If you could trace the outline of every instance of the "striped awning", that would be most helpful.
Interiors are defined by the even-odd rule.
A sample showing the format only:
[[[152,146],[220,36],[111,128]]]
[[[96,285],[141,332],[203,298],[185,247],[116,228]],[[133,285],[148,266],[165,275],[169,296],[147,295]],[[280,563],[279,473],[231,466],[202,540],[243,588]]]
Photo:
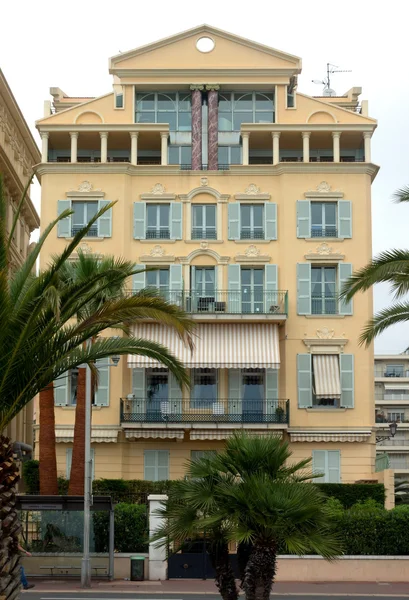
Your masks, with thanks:
[[[338,355],[313,355],[314,385],[314,389],[316,398],[341,398],[341,393],[339,361]]]
[[[118,429],[96,429],[92,428],[91,443],[116,443],[118,436]],[[70,429],[56,429],[55,431],[56,443],[73,443],[74,435],[74,428]]]
[[[137,439],[142,438],[146,439],[150,438],[161,439],[184,439],[184,430],[163,430],[155,429],[151,430],[145,429],[136,429],[134,430],[125,430],[125,437],[128,439]]]
[[[233,436],[237,430],[202,429],[201,429],[194,429],[190,431],[190,440],[220,440],[227,439]],[[246,433],[250,435],[259,436],[282,437],[282,434],[283,433],[269,430],[246,430]]]
[[[137,338],[143,338],[163,344],[188,367],[221,368],[255,368],[260,367],[278,369],[280,361],[279,350],[279,336],[277,324],[250,324],[244,323],[218,324],[200,324],[195,328],[194,347],[192,352],[171,328],[155,324],[139,324],[134,326],[133,335]],[[128,355],[128,367],[156,367],[160,364],[155,360],[142,356]]]

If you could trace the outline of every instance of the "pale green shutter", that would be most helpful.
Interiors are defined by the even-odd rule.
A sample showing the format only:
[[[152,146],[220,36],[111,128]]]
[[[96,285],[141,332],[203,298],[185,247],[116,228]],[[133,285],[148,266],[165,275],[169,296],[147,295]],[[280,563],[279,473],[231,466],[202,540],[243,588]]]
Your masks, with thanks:
[[[311,314],[311,265],[308,263],[297,263],[297,314],[302,315],[307,315]]]
[[[135,397],[129,405],[128,412],[134,413],[139,416],[144,415],[146,411],[146,403],[145,380],[145,368],[132,368],[132,395]],[[139,420],[138,416],[137,418],[138,422]]]
[[[134,202],[134,210],[133,221],[134,219],[133,228],[133,235],[134,239],[146,239],[146,202]]]
[[[108,406],[110,394],[109,395],[110,381],[110,367],[106,364],[109,359],[107,358],[105,359],[100,359],[96,361],[96,366],[99,372],[99,376],[98,387],[95,394],[95,405],[100,406]]]
[[[157,481],[169,480],[169,451],[165,450],[158,450],[157,453]]]
[[[322,474],[322,477],[316,477],[311,481],[321,483],[327,482],[328,477],[327,468],[327,451],[323,450],[312,450],[312,469],[314,474]]]
[[[173,202],[170,206],[170,239],[182,239],[182,202]]]
[[[70,478],[70,474],[72,461],[72,448],[67,448],[66,451],[66,479],[68,479]]]
[[[340,263],[338,267],[338,285],[339,293],[341,292],[345,283],[352,275],[353,270],[351,263]],[[346,303],[343,299],[339,299],[339,314],[346,315],[352,315],[353,311],[353,304],[352,300]]]
[[[240,239],[240,204],[236,202],[232,202],[228,204],[228,239],[232,240],[236,240]]]
[[[146,272],[144,271],[140,271],[142,272],[137,273],[132,276],[132,290],[134,293],[140,291],[146,287]],[[134,269],[145,269],[146,266],[143,264],[136,264]]]
[[[275,369],[266,369],[265,373],[266,375],[266,415],[274,415],[278,406],[278,378],[279,372]]]
[[[182,269],[182,265],[177,264],[175,265],[171,265],[169,269],[169,282],[170,300],[171,302],[180,306],[183,306],[183,284]]]
[[[242,410],[241,402],[242,398],[241,389],[241,369],[228,369],[228,387],[229,391],[228,402],[229,414],[241,414]]]
[[[354,355],[350,354],[340,354],[339,358],[340,360],[340,372],[341,394],[341,406],[347,408],[354,408]]]
[[[327,451],[327,483],[341,483],[341,478],[340,451]]]
[[[157,451],[153,450],[145,450],[144,455],[144,479],[151,481],[157,481],[157,459],[156,455]]]
[[[241,266],[236,264],[232,264],[228,266],[228,276],[227,297],[228,302],[227,313],[241,313]]]
[[[311,210],[310,201],[306,200],[298,200],[297,203],[297,238],[311,238]]]
[[[265,231],[265,240],[277,240],[277,203],[264,203],[264,209]]]
[[[58,379],[54,381],[54,404],[57,406],[63,406],[68,404],[68,376],[72,373],[70,371],[60,375]]]
[[[99,218],[97,222],[98,226],[98,237],[112,237],[112,207],[107,211]],[[98,200],[98,210],[100,210],[111,202],[107,200]]]
[[[267,264],[265,267],[265,312],[277,312],[276,307],[279,306],[278,295],[277,291],[278,291],[277,275],[278,269],[277,265],[271,264]]]
[[[169,373],[169,394],[170,412],[173,418],[176,416],[181,417],[182,411],[182,391],[178,382],[175,376],[171,373]]]
[[[352,238],[352,203],[349,201],[340,200],[338,203],[338,238]]]
[[[57,237],[72,237],[72,231],[71,233],[72,228],[71,221],[72,223],[71,215],[59,221],[57,225]],[[71,209],[72,205],[71,200],[58,200],[57,207],[57,215],[60,216],[66,209]]]
[[[311,354],[297,354],[297,370],[298,392],[298,408],[307,408],[312,406],[312,373]]]

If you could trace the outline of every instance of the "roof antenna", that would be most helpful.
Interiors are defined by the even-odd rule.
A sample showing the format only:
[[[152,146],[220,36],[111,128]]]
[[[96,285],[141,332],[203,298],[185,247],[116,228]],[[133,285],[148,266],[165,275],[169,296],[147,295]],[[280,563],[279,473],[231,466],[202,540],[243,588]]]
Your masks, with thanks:
[[[330,76],[335,73],[340,73],[351,72],[351,70],[340,70],[337,66],[327,62],[327,77],[322,80],[312,80],[313,83],[318,84],[323,84],[324,86],[323,90],[322,95],[327,97],[336,96],[336,92],[330,86]]]

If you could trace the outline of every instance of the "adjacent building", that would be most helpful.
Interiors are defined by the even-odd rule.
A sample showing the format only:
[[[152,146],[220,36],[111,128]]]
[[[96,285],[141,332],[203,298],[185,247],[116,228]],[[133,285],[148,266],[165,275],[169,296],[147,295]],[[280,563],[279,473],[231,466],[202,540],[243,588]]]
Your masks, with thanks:
[[[162,479],[183,477],[187,459],[220,449],[237,428],[259,435],[272,434],[289,440],[296,460],[311,457],[324,482],[350,482],[375,479],[375,450],[372,348],[360,348],[357,339],[364,322],[372,316],[372,294],[359,295],[349,304],[337,298],[343,282],[371,259],[371,185],[379,168],[371,161],[371,138],[377,122],[369,116],[367,102],[359,103],[360,87],[342,96],[309,97],[297,90],[297,78],[301,70],[301,58],[208,26],[202,26],[110,58],[114,90],[99,98],[68,97],[60,88],[50,88],[55,101],[46,103],[46,115],[36,123],[42,140],[42,158],[36,172],[42,177],[42,218],[44,226],[68,207],[74,211],[46,241],[40,262],[44,265],[107,202],[116,201],[115,207],[98,220],[81,248],[97,255],[116,254],[157,270],[139,274],[129,284],[130,294],[150,285],[190,313],[198,324],[194,353],[190,353],[171,330],[146,321],[134,333],[162,342],[184,360],[191,375],[191,390],[181,392],[166,369],[148,358],[130,357],[115,368],[102,368],[92,416],[92,441],[95,477]],[[55,392],[58,469],[61,474],[70,474],[76,395],[76,372],[59,381]]]

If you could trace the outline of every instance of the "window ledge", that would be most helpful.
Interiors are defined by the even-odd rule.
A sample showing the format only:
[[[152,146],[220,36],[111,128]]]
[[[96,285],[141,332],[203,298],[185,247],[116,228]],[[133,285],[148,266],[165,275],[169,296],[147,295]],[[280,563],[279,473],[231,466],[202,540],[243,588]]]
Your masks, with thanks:
[[[310,319],[342,319],[346,317],[344,316],[353,316],[351,315],[342,315],[336,314],[332,315],[324,314],[318,315],[313,314],[315,315],[304,315],[305,318]]]
[[[303,239],[307,242],[344,242],[346,238],[328,237],[315,237],[313,238],[305,238]],[[303,238],[298,238],[301,239]]]
[[[253,244],[268,244],[277,240],[273,240],[253,239],[249,239],[243,240],[245,239],[241,240],[232,240],[233,242],[237,244],[248,244],[246,245]]]
[[[212,244],[220,244],[224,243],[224,240],[217,240],[211,239],[213,240],[207,239],[200,239],[196,240],[184,240],[185,243],[190,244],[199,244],[203,243]]]
[[[308,408],[304,408],[305,411],[314,413],[319,412],[343,413],[347,411],[348,409],[343,407],[339,408],[333,407],[326,407],[328,408],[322,407],[312,407]]]
[[[104,237],[92,237],[85,236],[85,237],[81,239],[83,240],[95,242],[102,242],[106,239],[108,238]],[[69,240],[73,240],[73,237],[67,237],[63,239]]]
[[[158,244],[162,245],[163,244],[173,244],[177,242],[175,241],[182,241],[180,240],[170,239],[166,238],[162,239],[158,238],[159,239],[137,239],[134,241],[139,241],[140,243],[157,245]]]
[[[60,409],[71,411],[76,409],[76,405],[55,405],[55,408],[62,408]],[[92,410],[100,410],[103,408],[107,408],[107,406],[97,406],[93,405],[92,408]]]

